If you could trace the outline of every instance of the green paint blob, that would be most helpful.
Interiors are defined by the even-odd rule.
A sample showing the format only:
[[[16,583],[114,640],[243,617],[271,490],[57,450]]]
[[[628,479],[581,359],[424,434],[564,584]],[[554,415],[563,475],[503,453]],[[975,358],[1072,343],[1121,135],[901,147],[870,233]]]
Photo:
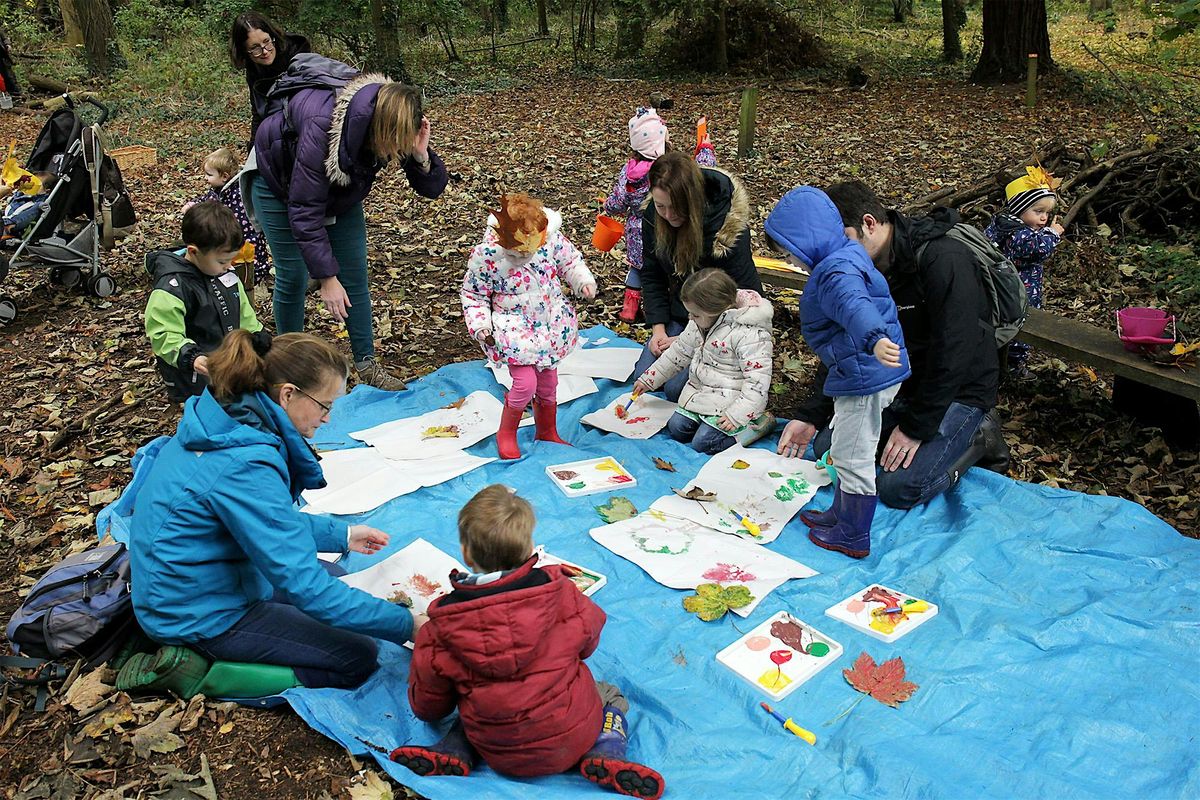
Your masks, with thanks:
[[[819,642],[815,642],[808,647],[807,654],[816,657],[823,657],[827,655],[830,650],[829,646],[824,643]]]
[[[786,485],[782,485],[775,491],[774,495],[780,502],[789,502],[795,497],[795,493]]]
[[[783,477],[782,473],[771,471],[772,472],[768,472],[768,476],[774,478],[779,478]]]
[[[587,484],[581,481],[569,484],[568,483],[568,487],[572,489],[583,489]]]

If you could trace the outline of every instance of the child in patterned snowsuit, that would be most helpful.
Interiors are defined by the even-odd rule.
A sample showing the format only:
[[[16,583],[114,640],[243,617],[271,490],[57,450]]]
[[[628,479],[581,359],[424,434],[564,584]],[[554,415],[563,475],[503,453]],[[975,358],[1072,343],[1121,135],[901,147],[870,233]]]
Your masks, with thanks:
[[[642,251],[641,212],[650,191],[648,173],[652,164],[668,147],[668,133],[665,125],[654,108],[639,107],[634,116],[628,122],[631,157],[622,168],[610,193],[604,204],[604,213],[626,218],[625,229],[626,257],[629,269],[626,278],[626,288],[620,318],[632,323],[636,318],[641,304],[641,287],[640,272],[643,262]],[[702,166],[716,166],[715,152],[706,132],[706,121],[702,117],[694,159]]]
[[[561,232],[561,215],[525,194],[509,194],[501,197],[501,209],[490,214],[484,241],[473,249],[463,280],[461,296],[465,322],[472,337],[480,342],[490,362],[508,366],[513,384],[506,398],[497,439],[500,458],[513,459],[520,457],[516,434],[522,413],[536,392],[534,407],[537,440],[563,443],[556,430],[557,363],[577,346],[578,325],[575,312],[562,293],[561,280],[565,280],[574,293],[589,301],[596,296],[597,284],[578,250]]]
[[[239,165],[232,151],[228,148],[221,148],[208,155],[202,165],[208,190],[202,195],[191,200],[182,207],[184,212],[200,202],[214,201],[226,206],[232,211],[240,224],[246,241],[254,246],[254,257],[252,281],[247,284],[247,288],[265,281],[271,270],[271,258],[264,236],[254,229],[245,210],[239,185],[233,178],[237,173]]]
[[[1009,183],[1006,187],[1007,206],[994,217],[984,233],[1015,264],[1026,288],[1030,307],[1043,308],[1043,287],[1044,265],[1061,240],[1064,230],[1056,217],[1050,218],[1057,201],[1053,189],[1059,183],[1039,166],[1027,169],[1028,174]],[[1010,369],[1019,376],[1027,373],[1027,362],[1030,349],[1027,344],[1014,342],[1009,346],[1008,359]]]

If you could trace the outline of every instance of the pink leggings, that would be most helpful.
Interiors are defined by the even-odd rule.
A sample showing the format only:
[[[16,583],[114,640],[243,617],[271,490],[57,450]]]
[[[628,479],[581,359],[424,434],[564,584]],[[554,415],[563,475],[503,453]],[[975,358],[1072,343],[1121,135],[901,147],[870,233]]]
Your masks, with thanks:
[[[508,394],[507,403],[508,407],[525,409],[535,394],[542,404],[554,404],[556,400],[556,393],[558,382],[557,370],[555,367],[540,369],[530,365],[508,366],[513,382],[512,387]]]

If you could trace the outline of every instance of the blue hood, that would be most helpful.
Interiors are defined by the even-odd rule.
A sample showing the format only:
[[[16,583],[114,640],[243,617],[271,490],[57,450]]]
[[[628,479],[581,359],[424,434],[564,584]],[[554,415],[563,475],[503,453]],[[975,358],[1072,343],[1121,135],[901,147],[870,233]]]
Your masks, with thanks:
[[[780,199],[765,221],[765,231],[777,242],[812,268],[828,257],[850,244],[851,240],[846,235],[840,214],[830,199],[819,189],[807,185],[793,189]]]

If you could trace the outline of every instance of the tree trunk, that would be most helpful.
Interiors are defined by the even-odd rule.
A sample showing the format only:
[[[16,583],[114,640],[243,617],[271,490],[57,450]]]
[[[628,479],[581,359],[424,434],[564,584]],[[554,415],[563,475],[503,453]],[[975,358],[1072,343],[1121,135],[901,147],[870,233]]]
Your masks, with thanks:
[[[728,71],[728,40],[726,10],[726,0],[716,0],[716,17],[714,59],[714,70],[722,75]]]
[[[546,0],[536,0],[538,23],[538,35],[549,35],[548,19],[547,12]]]
[[[507,30],[509,23],[509,19],[508,0],[494,0],[494,13],[501,31]]]
[[[892,0],[893,14],[893,20],[897,23],[901,23],[905,22],[906,18],[914,13],[914,0]]]
[[[966,21],[966,15],[963,0],[941,0],[941,5],[943,29],[943,60],[951,63],[961,61],[963,54],[959,31]]]
[[[642,50],[645,38],[645,13],[644,0],[614,0],[613,5],[616,18],[618,46],[623,54],[627,55],[636,54]]]
[[[370,69],[382,72],[400,81],[411,82],[407,71],[400,48],[396,30],[391,17],[387,12],[384,0],[370,0],[369,7],[373,38],[367,61]]]
[[[983,46],[979,62],[972,73],[971,80],[980,83],[1006,83],[1022,81],[1026,76],[1028,55],[1036,53],[1038,57],[1039,71],[1044,73],[1052,67],[1045,0],[983,0],[982,13]]]
[[[116,46],[114,19],[108,0],[59,0],[67,40],[70,45],[82,46],[89,69],[93,74],[104,75],[120,64],[120,58]]]

